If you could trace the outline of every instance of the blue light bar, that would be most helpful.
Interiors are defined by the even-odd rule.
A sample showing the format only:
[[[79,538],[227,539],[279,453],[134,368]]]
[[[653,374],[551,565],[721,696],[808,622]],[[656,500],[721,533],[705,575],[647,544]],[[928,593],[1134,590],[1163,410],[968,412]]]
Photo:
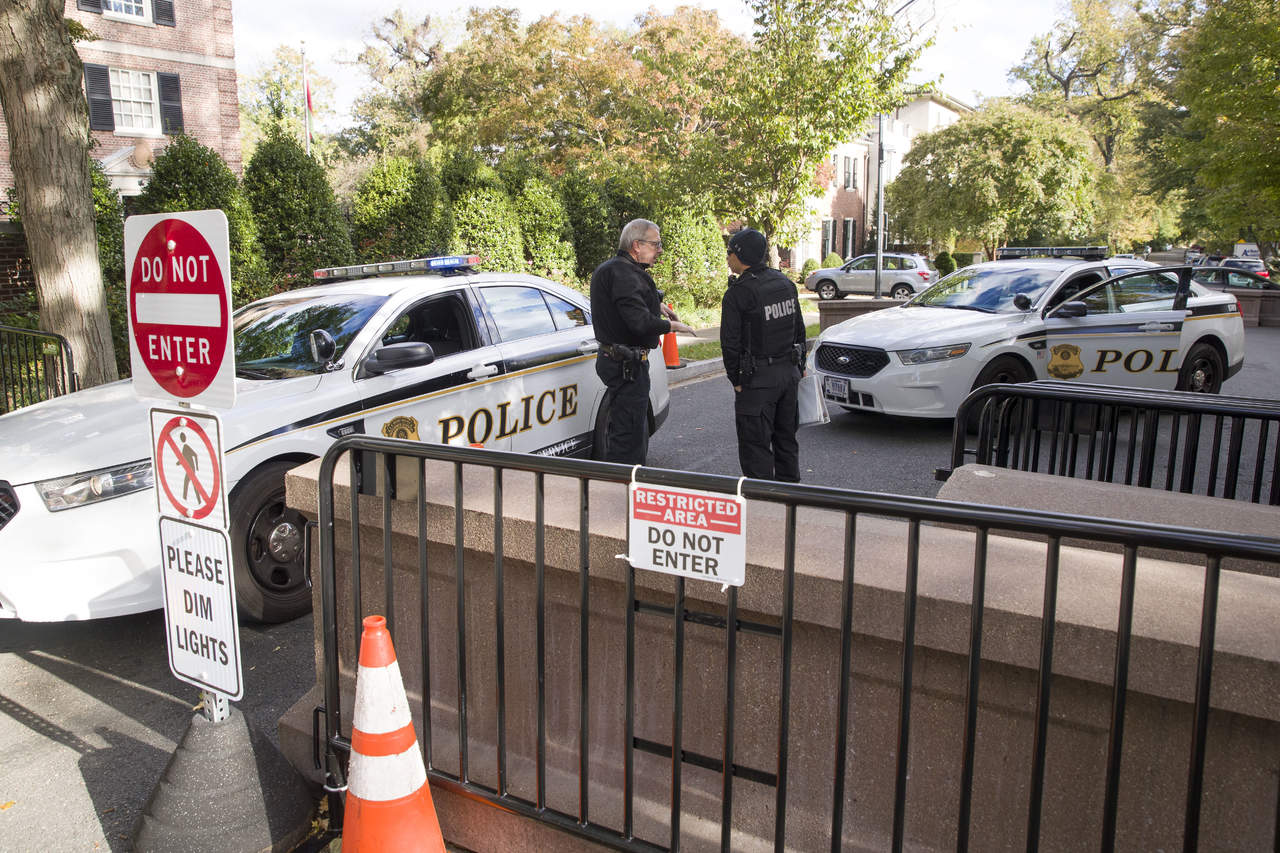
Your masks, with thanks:
[[[312,274],[316,280],[348,279],[370,277],[387,274],[437,271],[442,272],[460,271],[480,265],[480,257],[474,254],[464,255],[441,256],[370,264],[318,269]]]
[[[456,255],[454,256],[444,256],[425,259],[430,269],[454,269],[475,266],[480,263],[480,259],[478,255]]]

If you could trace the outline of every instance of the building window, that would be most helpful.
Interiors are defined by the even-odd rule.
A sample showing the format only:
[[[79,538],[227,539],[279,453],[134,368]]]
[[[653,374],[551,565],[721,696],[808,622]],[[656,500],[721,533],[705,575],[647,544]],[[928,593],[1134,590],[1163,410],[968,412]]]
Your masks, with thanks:
[[[174,0],[76,0],[76,9],[101,14],[105,17],[117,20],[149,25],[153,23],[162,26],[175,26]]]
[[[846,190],[851,189],[854,187],[852,168],[852,158],[848,156],[843,157],[844,173],[844,187]]]
[[[142,19],[146,19],[146,11],[145,4],[139,0],[103,0],[103,12]]]
[[[116,132],[159,133],[159,115],[154,76],[150,73],[111,68],[109,72],[113,117]]]
[[[822,224],[822,235],[821,252],[823,259],[833,251],[834,243],[834,221],[830,220],[824,220]]]
[[[854,256],[855,221],[851,218],[844,218],[843,241],[843,257],[848,258]]]
[[[91,130],[115,131],[127,135],[153,136],[183,132],[183,122],[180,79],[178,74],[120,69],[86,63],[84,67],[86,96],[88,101]]]

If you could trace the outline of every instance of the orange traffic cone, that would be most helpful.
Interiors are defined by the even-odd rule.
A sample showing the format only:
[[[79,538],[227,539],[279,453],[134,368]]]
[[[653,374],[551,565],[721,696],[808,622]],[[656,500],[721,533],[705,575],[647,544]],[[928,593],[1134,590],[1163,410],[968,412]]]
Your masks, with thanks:
[[[676,333],[670,332],[663,336],[663,350],[665,366],[669,368],[677,368],[681,366],[678,348],[678,343]],[[668,308],[673,307],[668,302]]]
[[[358,666],[343,837],[343,853],[366,851],[411,851],[415,853],[444,853],[445,847],[431,797],[394,648],[384,617],[375,615],[364,618]]]

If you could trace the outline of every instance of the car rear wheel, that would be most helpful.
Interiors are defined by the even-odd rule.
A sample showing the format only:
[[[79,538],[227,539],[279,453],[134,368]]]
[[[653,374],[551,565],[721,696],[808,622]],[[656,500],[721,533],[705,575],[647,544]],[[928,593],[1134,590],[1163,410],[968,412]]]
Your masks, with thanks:
[[[311,591],[307,583],[305,560],[305,517],[285,504],[284,473],[298,465],[292,461],[278,461],[266,464],[252,472],[237,487],[231,497],[231,539],[238,608],[243,616],[259,622],[275,623],[287,621],[309,612],[312,605]]]
[[[912,288],[905,284],[899,284],[894,286],[891,292],[891,297],[896,300],[905,300],[911,297],[914,292]]]
[[[838,288],[834,282],[830,280],[823,280],[817,284],[817,292],[821,300],[830,300],[838,298],[841,296]]]
[[[1200,393],[1219,394],[1225,375],[1225,369],[1221,355],[1215,347],[1205,343],[1197,343],[1189,351],[1180,370],[1177,386],[1178,390]]]

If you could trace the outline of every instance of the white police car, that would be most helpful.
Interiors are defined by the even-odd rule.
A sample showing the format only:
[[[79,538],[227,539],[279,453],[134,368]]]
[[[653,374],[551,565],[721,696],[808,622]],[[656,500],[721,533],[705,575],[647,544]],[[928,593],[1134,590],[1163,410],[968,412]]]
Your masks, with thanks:
[[[1243,367],[1244,328],[1234,295],[1211,291],[1190,280],[1190,268],[1160,268],[1136,258],[1088,262],[1048,258],[1004,260],[977,264],[952,273],[906,304],[866,314],[823,330],[811,352],[809,366],[819,374],[825,399],[849,409],[919,417],[950,418],[973,388],[999,382],[1020,382],[1047,378],[1148,388],[1218,392],[1224,380]]]
[[[303,517],[284,505],[284,472],[323,453],[339,436],[361,433],[525,452],[564,455],[590,453],[600,429],[604,388],[594,371],[596,344],[586,296],[547,280],[525,275],[471,272],[477,257],[460,256],[316,271],[317,279],[336,282],[294,290],[247,305],[234,314],[237,383],[235,408],[221,411],[237,594],[242,615],[267,622],[293,618],[311,607],[303,562]],[[150,462],[148,404],[137,399],[128,380],[82,391],[0,416],[0,618],[44,621],[106,617],[161,607],[157,507]],[[663,360],[651,360],[650,430],[656,430],[667,414],[669,399]]]

